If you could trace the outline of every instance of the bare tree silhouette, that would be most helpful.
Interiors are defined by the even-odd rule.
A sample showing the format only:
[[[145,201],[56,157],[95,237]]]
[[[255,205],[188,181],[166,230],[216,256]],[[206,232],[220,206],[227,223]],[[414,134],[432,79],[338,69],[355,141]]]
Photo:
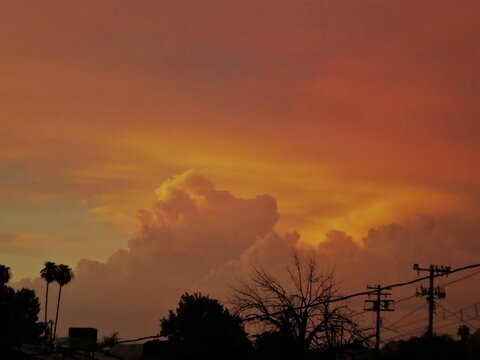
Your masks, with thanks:
[[[304,263],[297,254],[293,253],[293,264],[287,267],[290,283],[288,288],[272,275],[265,271],[254,267],[249,281],[241,281],[239,286],[232,288],[231,301],[233,305],[234,314],[241,316],[245,321],[255,323],[262,323],[267,326],[268,330],[287,336],[293,344],[295,354],[299,359],[310,348],[332,349],[333,347],[354,341],[359,333],[356,325],[350,317],[351,311],[345,306],[328,303],[338,292],[332,271],[324,274],[320,272],[315,258],[310,257]]]

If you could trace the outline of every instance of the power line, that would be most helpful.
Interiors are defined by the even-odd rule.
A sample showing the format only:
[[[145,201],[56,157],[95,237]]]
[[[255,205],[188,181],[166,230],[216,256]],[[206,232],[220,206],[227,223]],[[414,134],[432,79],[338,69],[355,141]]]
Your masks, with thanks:
[[[400,338],[404,336],[410,336],[410,337],[417,333],[421,331],[424,331],[424,327],[420,327],[413,330],[406,332],[405,331],[405,335],[397,335],[386,339],[382,341],[385,344],[389,342]],[[426,318],[422,320],[425,321],[426,319]]]
[[[474,307],[476,309],[475,314],[476,312],[476,317],[479,317],[480,313],[479,315],[480,311],[478,309],[477,305],[480,305],[480,300],[477,300],[476,302],[472,304],[461,309],[460,308],[460,312],[462,310],[470,309],[468,308]]]
[[[371,291],[367,291],[359,292],[339,297],[325,301],[326,300],[317,302],[312,305],[318,305],[323,304],[327,302],[337,302],[349,299],[355,297],[375,294],[377,290],[373,290]],[[386,290],[392,288],[400,287],[416,283],[425,280],[430,279],[430,275],[418,278],[409,281],[398,283],[393,284],[382,287],[380,290]],[[480,264],[474,264],[466,266],[455,269],[449,269],[448,275],[458,272],[474,268],[480,267]],[[438,274],[433,274],[433,278],[444,276],[446,275],[443,272]]]
[[[150,339],[157,339],[161,336],[158,334],[155,335],[142,337],[134,339],[122,340],[117,341],[114,343],[118,344],[123,343],[133,342]]]
[[[421,277],[411,280],[380,287],[379,289],[363,291],[347,295],[336,297],[338,298],[332,298],[311,303],[310,306],[315,307],[315,306],[338,302],[350,299],[356,297],[376,294],[378,290],[382,291],[413,284],[429,279],[430,279],[430,275]],[[455,269],[448,269],[448,275],[458,272],[474,268],[480,267],[480,264],[473,264],[469,265]],[[443,273],[436,273],[431,276],[434,278],[447,275]],[[275,312],[271,312],[270,315],[277,315],[282,313],[284,311],[279,311]],[[304,308],[299,306],[291,308],[294,310],[301,310]],[[402,300],[408,300],[406,298]]]
[[[415,336],[413,334],[421,333],[425,333],[425,327],[423,326],[419,327],[416,327],[412,329],[403,331],[406,335],[413,336]],[[397,330],[420,322],[424,322],[429,318],[427,317],[424,318],[416,320],[418,321],[413,321],[405,325],[403,325],[399,327],[397,327]],[[392,338],[390,338],[386,341],[389,341],[393,339],[394,338],[399,338],[402,336],[396,336]]]
[[[453,316],[462,322],[470,326],[470,327],[474,327],[470,324],[464,319],[460,316],[458,316],[454,313],[442,305],[438,304],[441,308],[445,310]]]
[[[371,295],[377,293],[378,289],[376,288],[375,290],[365,291],[355,293],[343,296],[338,297],[333,299],[321,301],[313,304],[316,305],[337,302],[360,296]],[[387,290],[393,288],[400,287],[416,283],[425,280],[429,279],[429,276],[425,276],[408,281],[402,282],[380,287],[380,291]],[[474,268],[480,267],[480,264],[473,264],[465,266],[455,269],[450,269],[448,275],[458,272]],[[443,285],[445,287],[464,280],[477,275],[480,274],[480,270],[476,272],[450,282]],[[157,333],[156,335],[148,336],[135,339],[118,341],[118,343],[132,342],[137,341],[148,339],[158,338],[159,336]],[[401,299],[395,302],[398,303],[417,297],[413,295]],[[356,312],[351,316],[356,316],[363,315],[363,312]],[[433,278],[434,277],[446,276],[444,274],[434,274]],[[479,304],[478,302],[462,309],[466,309],[473,306]],[[401,327],[414,323],[413,322],[402,325]],[[393,323],[396,324],[402,320],[403,318]],[[423,319],[417,321],[423,321]],[[300,308],[296,308],[297,310]],[[410,316],[411,314],[407,315]],[[407,316],[403,317],[406,318]]]
[[[465,276],[450,282],[444,284],[443,287],[447,287],[448,286],[470,278],[479,274],[480,274],[480,270],[476,272]],[[392,323],[390,322],[392,326],[395,326],[406,318],[412,315],[419,310],[424,307],[424,303],[421,306],[415,309],[401,318]],[[478,318],[478,313],[480,312],[476,306],[480,304],[480,301],[461,309],[458,311],[466,310],[474,306],[476,310],[476,315],[477,317],[468,319],[469,320],[475,320],[480,321],[480,318]],[[396,301],[397,304],[404,301],[416,298],[416,295],[411,295]],[[426,319],[421,319],[402,325],[400,328],[419,322]],[[441,319],[437,321],[443,321]],[[458,269],[454,271],[458,271]]]
[[[414,320],[405,324],[401,325],[402,326],[397,326],[397,328],[404,328],[413,324],[414,324],[424,321],[428,320],[428,317],[424,317],[424,318]]]
[[[437,326],[436,329],[439,329],[444,328],[453,324],[457,324],[463,322],[463,323],[467,323],[469,325],[473,328],[475,328],[475,326],[473,326],[457,315],[461,310],[464,310],[472,307],[478,304],[479,303],[476,303],[464,308],[463,308],[456,313],[452,312],[443,306],[439,304],[439,306],[440,306],[450,313],[450,317],[455,316],[458,320],[453,323],[445,325]],[[400,329],[405,328],[409,326],[417,323],[422,322],[428,319],[427,317],[424,318],[418,319],[405,324],[398,326],[397,325],[395,329],[389,328],[388,330],[397,332]],[[392,325],[396,325],[401,320],[397,320],[397,321],[393,323],[389,321],[391,326]],[[473,320],[475,320],[480,321],[480,319],[474,318],[469,318],[468,321]],[[446,318],[442,319],[438,319],[437,321],[442,322],[448,319]],[[413,314],[414,312],[420,310],[418,309],[414,309],[416,310],[410,313]],[[423,303],[422,307],[425,306]],[[420,328],[418,329],[424,329],[422,328],[424,327]],[[400,337],[399,335],[398,337],[394,337],[396,338]]]
[[[397,328],[387,327],[382,325],[382,328],[387,330],[390,331],[397,332],[395,333],[407,335],[407,333],[399,328],[398,326]],[[392,322],[386,319],[383,319],[383,321],[385,321],[391,325],[389,326],[394,326],[394,324],[392,324]]]
[[[417,297],[416,295],[412,295],[398,300],[397,299],[396,304],[403,302],[407,300],[409,300]]]
[[[424,308],[425,304],[421,304],[419,307],[413,310],[399,319],[392,323],[392,325],[395,325],[399,323],[416,312]]]
[[[425,321],[429,318],[425,317],[427,318],[418,319],[409,323],[405,324],[401,326],[397,326],[396,328],[390,328],[382,327],[390,331],[397,332],[395,333],[401,334],[388,338],[384,341],[380,341],[383,343],[396,339],[407,336],[413,336],[412,334],[422,331],[426,330],[423,326],[408,330],[400,330],[414,324]]]
[[[382,329],[389,331],[395,332],[396,333],[400,335],[401,336],[406,336],[409,335],[405,332],[401,331],[397,329],[390,328],[385,326],[382,326]]]
[[[365,315],[365,311],[360,312],[356,312],[356,311],[354,312],[349,316],[353,318],[354,317],[358,316]]]
[[[446,324],[443,325],[436,328],[439,329],[449,327],[455,325],[457,325],[461,323],[460,321],[457,321],[453,322]]]
[[[480,274],[480,271],[477,271],[477,272],[467,275],[463,277],[450,282],[444,284],[443,287],[446,287],[453,284],[464,280],[477,275]]]

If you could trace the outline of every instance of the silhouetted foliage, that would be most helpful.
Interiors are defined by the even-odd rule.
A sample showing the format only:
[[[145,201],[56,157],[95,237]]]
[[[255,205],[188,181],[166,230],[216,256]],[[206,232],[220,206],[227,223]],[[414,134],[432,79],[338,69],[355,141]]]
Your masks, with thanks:
[[[4,265],[0,265],[0,286],[3,286],[7,284],[11,278],[11,272],[9,267]]]
[[[62,264],[58,265],[54,274],[54,281],[59,284],[59,290],[57,302],[56,316],[54,330],[53,337],[55,340],[58,321],[61,296],[63,286],[67,285],[73,278],[73,270],[67,265]]]
[[[295,355],[295,351],[294,340],[290,334],[286,334],[277,332],[271,332],[267,331],[257,336],[255,343],[255,359],[271,359],[286,360],[293,359]]]
[[[216,300],[195,292],[192,296],[186,292],[181,298],[175,312],[170,309],[168,317],[160,319],[161,327],[160,335],[168,337],[170,342],[177,350],[177,352],[184,354],[192,354],[202,352],[208,352],[210,357],[223,356],[238,355],[249,348],[249,343],[240,318],[233,316]]]
[[[309,349],[333,349],[344,344],[358,340],[359,334],[356,323],[350,318],[350,311],[347,307],[328,303],[338,292],[331,272],[326,274],[320,273],[315,258],[310,258],[304,263],[294,252],[293,257],[293,265],[286,267],[291,281],[288,287],[281,283],[277,278],[263,270],[254,268],[249,282],[242,281],[239,286],[234,287],[231,301],[234,305],[234,312],[246,321],[254,323],[262,323],[274,337],[283,337],[292,342],[296,358],[303,358]]]
[[[44,324],[38,322],[38,315],[40,308],[40,303],[33,290],[23,288],[17,291],[5,285],[0,287],[0,342],[3,347],[7,347],[17,345],[23,343],[37,343]]]
[[[413,360],[423,360],[427,358],[427,338],[423,336],[424,337],[413,337],[407,340],[393,341],[386,344],[382,351],[382,359],[389,360],[402,360],[406,359]],[[432,339],[432,359],[439,360],[460,360],[469,359],[467,350],[463,343],[455,340],[450,335],[435,335]]]
[[[44,263],[44,268],[40,272],[41,277],[46,283],[45,305],[44,308],[44,333],[45,341],[50,341],[51,329],[47,327],[48,321],[48,307],[49,287],[50,283],[54,281],[57,270],[57,265],[53,262],[48,261]]]
[[[163,341],[155,339],[150,341],[145,342],[143,348],[143,359],[154,359],[156,360],[161,359],[167,359],[178,358],[173,350],[175,350],[170,341]]]
[[[470,336],[470,328],[466,325],[460,325],[456,334],[460,336],[462,342],[467,342]]]
[[[113,332],[109,335],[107,335],[103,336],[102,340],[99,344],[100,347],[107,347],[111,348],[120,340],[119,333],[120,332]]]
[[[469,359],[480,359],[480,329],[478,329],[470,336],[466,345],[469,356]]]

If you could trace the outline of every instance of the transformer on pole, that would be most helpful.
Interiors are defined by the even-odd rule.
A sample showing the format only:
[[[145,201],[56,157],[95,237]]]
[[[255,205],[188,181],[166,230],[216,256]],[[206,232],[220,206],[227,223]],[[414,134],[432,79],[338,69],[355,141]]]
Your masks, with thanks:
[[[380,312],[385,311],[394,311],[394,300],[388,299],[387,298],[391,293],[383,291],[391,289],[389,288],[383,288],[379,285],[367,285],[367,289],[375,291],[368,295],[369,299],[365,300],[364,307],[365,311],[376,311],[376,331],[375,354],[375,359],[378,360],[380,356],[380,329],[381,321]],[[375,299],[370,299],[370,294],[371,295],[375,295]]]
[[[429,271],[429,287],[427,288],[421,286],[419,290],[417,290],[416,295],[420,297],[426,296],[427,301],[429,305],[429,319],[427,331],[426,335],[428,347],[427,351],[427,359],[430,360],[432,359],[432,349],[433,327],[433,317],[435,309],[435,298],[440,299],[444,299],[446,296],[444,289],[438,286],[434,288],[434,278],[437,276],[441,276],[448,275],[451,270],[451,266],[442,266],[430,265],[429,268],[421,268],[418,264],[414,264],[413,268],[418,274],[422,271]]]

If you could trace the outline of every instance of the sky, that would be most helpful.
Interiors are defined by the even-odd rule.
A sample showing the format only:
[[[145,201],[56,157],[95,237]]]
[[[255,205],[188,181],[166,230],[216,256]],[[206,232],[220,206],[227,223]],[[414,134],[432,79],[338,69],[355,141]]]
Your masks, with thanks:
[[[387,282],[417,276],[411,269],[413,262],[457,266],[479,263],[480,213],[480,55],[479,4],[475,1],[267,1],[24,1],[0,0],[0,263],[11,266],[14,283],[35,288],[42,298],[43,285],[37,276],[45,261],[70,264],[76,276],[65,292],[64,323],[98,326],[102,332],[114,331],[133,336],[158,331],[158,321],[185,291],[198,290],[225,297],[229,282],[246,273],[253,262],[276,272],[287,263],[292,248],[305,254],[313,251],[324,263],[336,268],[338,279],[347,290],[363,290],[367,282]],[[471,285],[459,286],[459,292],[472,299]],[[469,306],[458,298],[451,306]]]

